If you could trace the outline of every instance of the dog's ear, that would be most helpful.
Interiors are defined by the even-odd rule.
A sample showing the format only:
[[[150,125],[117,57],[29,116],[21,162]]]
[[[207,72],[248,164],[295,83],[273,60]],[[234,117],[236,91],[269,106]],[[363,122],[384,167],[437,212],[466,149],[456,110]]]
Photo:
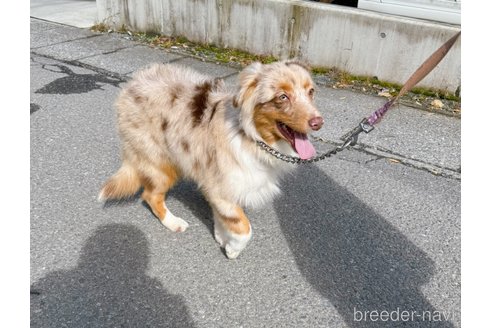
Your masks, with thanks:
[[[263,66],[260,62],[254,62],[241,71],[239,75],[239,88],[238,92],[234,98],[233,103],[234,107],[241,107],[247,97],[251,95],[257,85],[259,78],[259,76],[262,70]]]
[[[289,59],[283,62],[288,66],[291,65],[296,65],[301,67],[305,69],[306,71],[311,72],[312,69],[311,68],[308,64],[301,61],[297,59]]]

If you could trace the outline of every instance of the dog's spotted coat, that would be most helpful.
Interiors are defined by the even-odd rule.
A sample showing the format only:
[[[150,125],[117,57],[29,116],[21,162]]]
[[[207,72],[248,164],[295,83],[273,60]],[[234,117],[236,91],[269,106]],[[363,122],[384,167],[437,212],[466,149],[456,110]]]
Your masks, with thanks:
[[[235,92],[228,92],[222,80],[210,78],[190,69],[173,65],[155,64],[136,73],[133,78],[123,89],[116,102],[119,132],[122,143],[122,166],[104,185],[99,196],[100,200],[125,197],[134,194],[143,186],[142,197],[162,223],[172,231],[185,231],[188,225],[184,220],[173,215],[165,203],[165,195],[179,178],[191,179],[196,182],[213,209],[215,238],[230,259],[237,257],[251,238],[251,225],[243,210],[243,206],[257,206],[269,201],[279,193],[279,178],[289,170],[291,166],[270,156],[256,146],[256,141],[261,140],[287,154],[308,158],[314,155],[314,149],[306,137],[309,132],[321,128],[323,121],[313,102],[314,84],[306,66],[299,62],[291,60],[265,65],[256,62],[244,69],[239,75],[239,89]]]

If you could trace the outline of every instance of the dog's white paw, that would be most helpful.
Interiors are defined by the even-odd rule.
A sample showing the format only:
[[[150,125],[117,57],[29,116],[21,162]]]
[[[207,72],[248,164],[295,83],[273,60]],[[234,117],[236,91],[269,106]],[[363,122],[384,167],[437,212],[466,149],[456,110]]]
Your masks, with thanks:
[[[227,244],[225,247],[226,257],[227,255],[228,259],[234,259],[238,257],[238,256],[241,252],[241,250],[235,250],[230,246],[232,245]]]
[[[188,228],[189,224],[184,220],[180,218],[175,216],[167,209],[166,214],[164,218],[161,222],[165,227],[174,232],[183,232]]]
[[[226,230],[222,227],[220,223],[216,223],[214,227],[214,235],[215,239],[220,246],[225,249],[226,256],[230,259],[236,259],[239,255],[244,249],[248,243],[252,236],[251,231],[251,227],[249,233],[244,235],[236,234]]]

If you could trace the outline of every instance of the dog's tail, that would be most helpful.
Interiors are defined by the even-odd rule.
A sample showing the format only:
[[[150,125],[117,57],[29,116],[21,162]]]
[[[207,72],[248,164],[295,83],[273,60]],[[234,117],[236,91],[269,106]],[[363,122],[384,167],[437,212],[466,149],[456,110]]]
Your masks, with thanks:
[[[127,163],[123,163],[120,169],[110,178],[106,181],[101,190],[98,197],[99,201],[103,202],[109,199],[120,199],[126,197],[132,196],[138,191],[141,186],[141,183],[136,170],[132,166]]]

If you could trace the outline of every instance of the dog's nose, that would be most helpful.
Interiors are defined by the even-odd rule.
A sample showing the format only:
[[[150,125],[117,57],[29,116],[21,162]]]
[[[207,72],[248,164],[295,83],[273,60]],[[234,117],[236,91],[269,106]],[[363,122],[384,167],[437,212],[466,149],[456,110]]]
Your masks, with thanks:
[[[322,126],[324,122],[324,121],[322,117],[318,116],[319,117],[315,117],[309,120],[308,123],[311,128],[316,131],[320,129]]]

